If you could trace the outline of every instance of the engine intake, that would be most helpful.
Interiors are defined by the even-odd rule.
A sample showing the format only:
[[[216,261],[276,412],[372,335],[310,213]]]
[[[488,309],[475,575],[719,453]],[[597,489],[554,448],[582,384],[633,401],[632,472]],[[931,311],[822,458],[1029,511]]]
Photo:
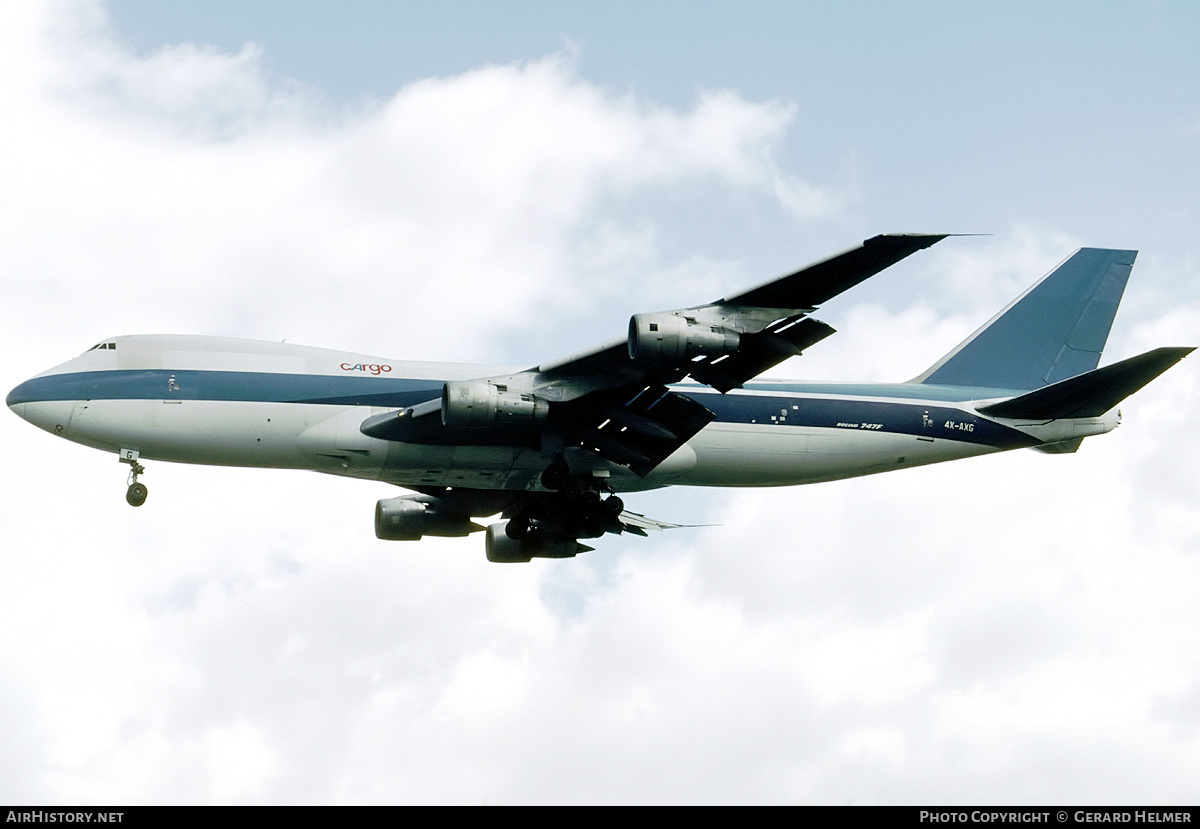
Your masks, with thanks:
[[[483,528],[471,521],[470,517],[453,510],[442,500],[430,495],[413,495],[381,500],[377,502],[375,514],[375,530],[377,538],[384,540],[418,540],[425,535],[447,537],[462,537]]]
[[[442,423],[448,427],[481,428],[496,425],[518,425],[538,423],[545,418],[549,410],[548,402],[530,394],[508,391],[506,387],[497,385],[486,380],[450,381],[444,384],[441,403]]]
[[[631,359],[635,361],[667,366],[678,366],[698,356],[719,356],[734,354],[740,346],[740,336],[738,332],[716,326],[695,323],[684,317],[669,313],[635,314],[629,321],[628,352]]]

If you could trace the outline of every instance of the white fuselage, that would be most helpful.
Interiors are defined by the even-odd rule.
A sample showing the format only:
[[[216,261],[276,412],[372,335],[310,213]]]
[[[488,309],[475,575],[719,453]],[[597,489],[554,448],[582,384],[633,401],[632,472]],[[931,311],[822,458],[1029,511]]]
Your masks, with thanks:
[[[7,400],[17,414],[53,434],[106,451],[136,450],[143,459],[232,466],[298,468],[417,487],[451,486],[484,489],[538,489],[540,473],[554,456],[535,447],[406,443],[368,437],[358,429],[366,418],[437,398],[445,381],[499,375],[511,369],[453,364],[403,362],[290,344],[190,336],[133,336],[115,338],[16,387]],[[1066,441],[1111,430],[1118,420],[1115,411],[1098,418],[1029,423],[985,418],[974,407],[1014,392],[1001,390],[980,401],[980,390],[910,384],[879,385],[823,384],[759,381],[723,396],[703,386],[683,385],[675,388],[715,411],[718,417],[643,479],[614,464],[602,462],[614,490],[628,491],[674,485],[727,486],[778,486],[824,481],[943,461],[1007,449]]]

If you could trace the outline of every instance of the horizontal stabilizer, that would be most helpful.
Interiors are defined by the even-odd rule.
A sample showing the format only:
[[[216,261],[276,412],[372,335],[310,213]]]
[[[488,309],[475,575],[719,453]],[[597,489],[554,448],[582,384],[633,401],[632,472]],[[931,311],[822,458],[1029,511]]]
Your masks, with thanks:
[[[1124,399],[1140,389],[1194,350],[1190,347],[1164,347],[1059,382],[1023,395],[982,407],[978,411],[992,417],[1039,420],[1097,417],[1109,411]]]

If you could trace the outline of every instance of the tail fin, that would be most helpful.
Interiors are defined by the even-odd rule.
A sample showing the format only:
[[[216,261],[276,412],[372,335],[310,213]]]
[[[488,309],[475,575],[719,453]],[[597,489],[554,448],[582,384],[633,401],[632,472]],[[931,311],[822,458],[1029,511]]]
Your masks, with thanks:
[[[1164,347],[1079,375],[1007,400],[980,407],[978,411],[988,416],[1037,420],[1098,417],[1109,411],[1124,399],[1143,387],[1194,350],[1190,347],[1178,348]]]
[[[1036,389],[1091,371],[1097,366],[1132,267],[1138,251],[1081,248],[913,382],[926,384],[972,386],[1000,389]]]

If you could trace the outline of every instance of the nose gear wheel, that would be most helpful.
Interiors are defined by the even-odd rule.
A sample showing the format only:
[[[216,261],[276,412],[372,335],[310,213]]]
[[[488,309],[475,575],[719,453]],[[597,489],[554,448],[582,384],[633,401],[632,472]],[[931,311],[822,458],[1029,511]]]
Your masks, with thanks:
[[[129,505],[136,507],[143,505],[148,496],[148,487],[138,481],[138,476],[144,473],[145,469],[138,461],[137,451],[122,450],[119,459],[122,463],[128,463],[131,467],[127,482],[128,486],[126,494],[126,500]]]

